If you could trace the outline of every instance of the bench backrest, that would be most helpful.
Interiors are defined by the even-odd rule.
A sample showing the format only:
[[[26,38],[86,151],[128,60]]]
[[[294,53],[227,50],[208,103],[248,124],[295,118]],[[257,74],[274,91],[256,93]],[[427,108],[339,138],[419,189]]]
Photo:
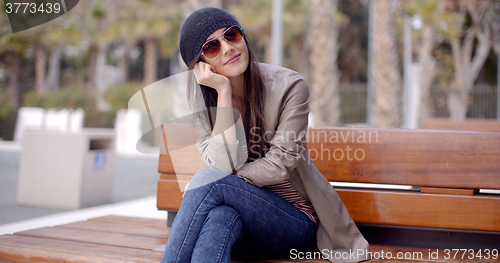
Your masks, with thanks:
[[[384,129],[310,128],[307,135],[308,149],[312,161],[328,180],[334,182],[347,182],[391,185],[391,184],[412,186],[411,190],[394,190],[351,188],[335,188],[356,223],[407,226],[491,231],[500,232],[500,195],[479,194],[479,189],[500,189],[500,132],[490,132]],[[175,153],[165,153],[160,156],[159,166],[160,178],[158,182],[158,208],[163,209],[176,210],[180,205],[182,195],[181,188],[202,165],[196,146],[176,150]],[[196,134],[185,132],[178,136],[196,136]],[[173,158],[176,165],[171,164]]]
[[[421,125],[423,129],[436,129],[459,130],[477,130],[496,131],[500,131],[500,120],[495,119],[475,118],[469,118],[461,121],[457,120],[453,120],[448,118],[432,118],[428,119],[423,119]]]

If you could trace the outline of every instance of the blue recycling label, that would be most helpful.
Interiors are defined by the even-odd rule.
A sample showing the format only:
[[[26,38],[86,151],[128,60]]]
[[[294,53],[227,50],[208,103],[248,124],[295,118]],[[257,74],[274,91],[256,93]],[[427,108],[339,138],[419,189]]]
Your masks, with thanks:
[[[97,152],[95,153],[94,164],[94,170],[101,170],[105,168],[106,164],[106,153],[104,152]]]

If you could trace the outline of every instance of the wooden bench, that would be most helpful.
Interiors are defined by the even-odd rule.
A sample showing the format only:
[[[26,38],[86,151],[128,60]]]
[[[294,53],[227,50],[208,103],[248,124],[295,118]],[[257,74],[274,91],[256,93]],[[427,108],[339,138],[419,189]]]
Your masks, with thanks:
[[[308,134],[308,146],[312,159],[325,176],[336,185],[347,182],[383,184],[387,189],[390,184],[407,185],[408,190],[397,190],[335,187],[356,223],[369,242],[374,258],[369,262],[498,262],[498,258],[493,260],[492,249],[500,249],[500,196],[485,194],[477,189],[500,189],[500,133],[455,131],[312,128]],[[170,229],[165,224],[165,220],[115,216],[106,216],[58,226],[39,228],[0,236],[0,262],[160,262]],[[200,165],[196,146],[190,146],[160,155],[159,170],[161,174],[158,183],[158,207],[174,213],[179,207],[182,196],[181,190]],[[452,248],[459,249],[481,249],[485,257],[485,249],[490,249],[490,259],[474,257],[472,261],[461,251],[445,251]],[[193,133],[186,131],[178,139],[168,143],[174,144],[189,143]],[[325,260],[302,260],[280,259],[259,262],[328,262]],[[394,257],[401,255],[404,259],[389,261],[380,257],[389,253]],[[331,157],[328,161],[328,149]]]
[[[454,120],[447,118],[432,118],[428,119],[423,119],[421,125],[423,129],[435,129],[458,130],[472,130],[495,131],[500,131],[500,120],[495,119],[475,118],[469,118],[462,121]]]
[[[311,159],[327,179],[332,182],[360,230],[371,244],[411,246],[417,252],[416,247],[450,249],[500,249],[500,195],[483,193],[478,189],[500,189],[500,132],[484,132],[436,130],[317,128],[310,128],[307,135],[308,147]],[[168,224],[170,225],[182,201],[183,188],[202,165],[196,146],[176,150],[172,153],[165,151],[160,155],[159,164],[160,179],[158,181],[157,208],[169,211]],[[197,134],[187,130],[176,140],[167,141],[167,148]],[[346,183],[356,183],[355,187],[346,187]],[[400,185],[395,188],[391,185]]]
[[[47,227],[19,232],[12,235],[0,235],[0,262],[24,262],[28,263],[37,262],[104,262],[108,263],[115,262],[159,262],[163,254],[163,249],[168,239],[169,229],[165,227],[165,220],[118,216],[104,216],[83,221],[52,227]],[[265,260],[259,261],[272,263],[325,262],[324,260],[284,260]],[[426,249],[402,247],[389,247],[394,251],[407,251],[428,253]],[[389,246],[372,245],[371,251],[381,253],[385,248],[386,252]],[[444,251],[439,250],[439,260],[443,260]],[[233,263],[241,263],[249,261],[232,260]],[[383,259],[369,261],[372,262],[384,262]]]

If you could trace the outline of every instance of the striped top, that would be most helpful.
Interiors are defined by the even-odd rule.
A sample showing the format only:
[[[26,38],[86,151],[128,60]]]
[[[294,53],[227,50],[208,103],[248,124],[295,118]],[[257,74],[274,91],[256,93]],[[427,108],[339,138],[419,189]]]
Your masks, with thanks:
[[[265,186],[265,188],[269,190],[278,196],[289,202],[295,206],[304,213],[317,225],[319,221],[317,217],[316,213],[312,205],[300,196],[296,190],[291,183],[287,180],[286,180],[278,184]]]

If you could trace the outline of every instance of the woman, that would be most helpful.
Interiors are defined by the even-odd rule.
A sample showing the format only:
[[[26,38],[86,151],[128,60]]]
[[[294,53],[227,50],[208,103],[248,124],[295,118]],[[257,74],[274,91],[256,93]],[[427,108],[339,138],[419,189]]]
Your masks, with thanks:
[[[235,17],[222,9],[212,8],[203,8],[190,15],[183,24],[180,35],[180,50],[183,60],[194,73],[201,92],[190,90],[190,100],[193,109],[205,104],[209,114],[199,114],[195,120],[199,135],[198,146],[205,167],[199,170],[188,185],[179,211],[173,223],[163,257],[161,262],[230,262],[231,256],[245,256],[298,258],[305,255],[299,252],[316,251],[315,258],[324,258],[334,261],[356,262],[367,259],[368,244],[360,233],[334,189],[309,159],[305,136],[307,130],[310,98],[307,84],[301,75],[289,69],[258,63],[243,30]],[[225,110],[235,108],[235,112]]]

